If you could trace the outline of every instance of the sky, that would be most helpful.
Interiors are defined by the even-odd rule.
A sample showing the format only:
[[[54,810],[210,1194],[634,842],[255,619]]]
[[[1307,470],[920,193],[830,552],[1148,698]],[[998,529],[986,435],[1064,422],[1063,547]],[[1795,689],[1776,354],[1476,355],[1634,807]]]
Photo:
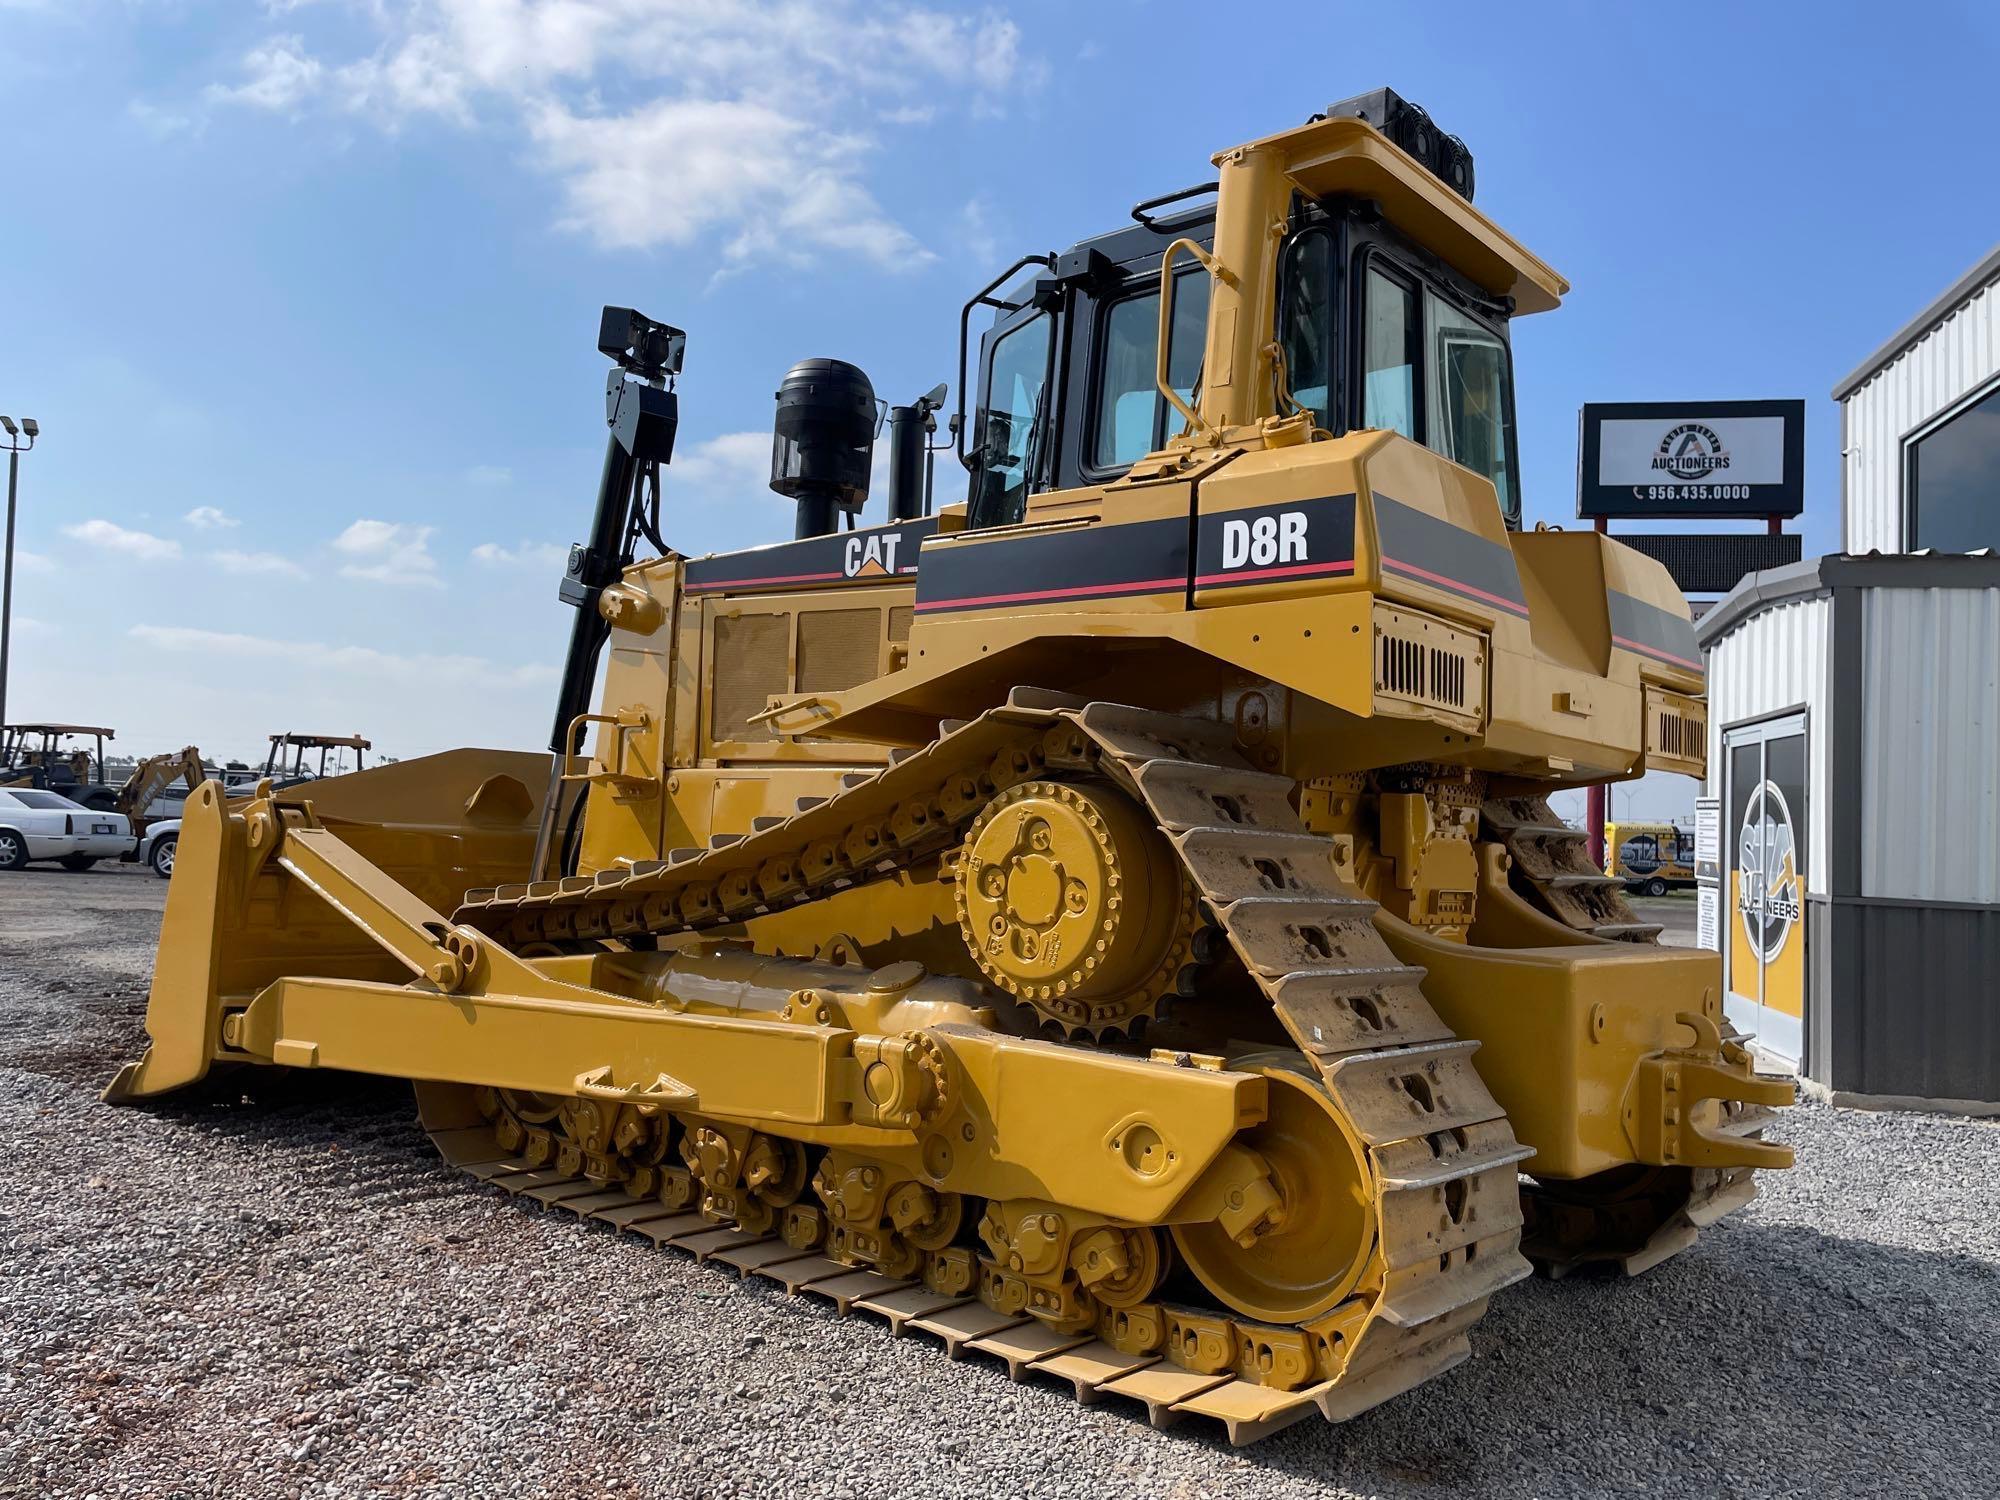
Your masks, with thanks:
[[[624,303],[688,330],[679,447],[665,479],[668,541],[692,554],[789,536],[790,508],[766,488],[772,394],[786,367],[805,356],[848,358],[897,402],[953,378],[959,305],[1011,260],[1116,226],[1134,201],[1205,179],[1211,154],[1383,83],[1422,104],[1476,154],[1479,205],[1573,283],[1566,306],[1515,328],[1526,517],[1573,526],[1577,413],[1582,401],[1803,396],[1808,402],[1806,554],[1838,547],[1837,380],[1995,243],[1991,93],[2000,66],[2000,10],[1976,4],[1845,5],[1269,4],[1221,16],[1211,5],[1033,1],[968,9],[835,0],[753,6],[733,0],[0,0],[0,411],[40,419],[46,435],[22,466],[11,716],[109,722],[128,752],[181,746],[246,757],[279,728],[364,733],[404,757],[464,744],[541,747],[569,620],[554,594],[565,547],[586,529],[603,445],[599,307]],[[1687,810],[1692,785],[1617,794],[1620,816]]]

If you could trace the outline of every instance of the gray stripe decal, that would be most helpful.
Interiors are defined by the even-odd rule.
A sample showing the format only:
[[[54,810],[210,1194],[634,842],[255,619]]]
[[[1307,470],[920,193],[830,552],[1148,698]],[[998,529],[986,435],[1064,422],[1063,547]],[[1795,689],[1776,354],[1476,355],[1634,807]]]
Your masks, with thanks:
[[[1442,588],[1525,617],[1529,613],[1513,551],[1505,543],[1497,543],[1378,493],[1374,502],[1383,570]]]
[[[1618,646],[1696,670],[1702,669],[1702,656],[1692,622],[1672,612],[1613,589],[1608,593],[1609,615],[1614,642]]]

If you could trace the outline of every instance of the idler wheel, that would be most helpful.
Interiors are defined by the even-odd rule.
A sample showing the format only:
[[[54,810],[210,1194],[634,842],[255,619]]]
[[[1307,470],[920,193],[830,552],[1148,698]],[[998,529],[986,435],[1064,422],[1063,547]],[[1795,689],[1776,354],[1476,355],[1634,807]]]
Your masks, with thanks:
[[[1283,1063],[1238,1064],[1269,1079],[1269,1114],[1237,1139],[1266,1160],[1283,1206],[1280,1219],[1245,1248],[1215,1222],[1173,1226],[1172,1235],[1184,1261],[1204,1285],[1225,1304],[1250,1319],[1279,1324],[1301,1323],[1330,1311],[1355,1288],[1367,1266],[1377,1238],[1376,1207],[1363,1148],[1319,1082]]]

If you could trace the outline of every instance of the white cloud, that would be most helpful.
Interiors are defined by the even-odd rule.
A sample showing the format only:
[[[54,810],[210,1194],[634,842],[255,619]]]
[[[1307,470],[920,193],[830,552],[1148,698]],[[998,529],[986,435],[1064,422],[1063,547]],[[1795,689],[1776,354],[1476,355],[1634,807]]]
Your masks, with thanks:
[[[303,579],[308,576],[305,569],[296,562],[277,554],[266,552],[245,552],[225,549],[209,552],[208,559],[226,572],[240,576],[272,575]]]
[[[566,546],[550,543],[523,541],[517,547],[510,549],[497,543],[482,543],[472,549],[471,556],[480,563],[492,566],[519,566],[550,567],[560,570],[566,566],[569,550]]]
[[[184,522],[198,529],[233,528],[239,525],[239,521],[214,506],[202,505],[193,508],[182,517]]]
[[[49,574],[57,570],[52,560],[41,554],[17,548],[14,555],[14,564],[17,573]]]
[[[45,622],[37,618],[15,615],[10,623],[12,629],[25,635],[42,635],[50,632],[53,628]]]
[[[386,132],[426,114],[469,128],[500,122],[525,130],[535,163],[559,181],[566,206],[563,223],[614,249],[719,243],[727,266],[836,251],[897,270],[934,258],[881,205],[866,179],[883,144],[865,131],[867,121],[907,129],[948,110],[990,113],[1009,92],[1038,85],[1040,66],[1022,57],[1020,28],[1001,15],[960,16],[918,5],[885,10],[866,0],[706,0],[700,5],[644,0],[414,0],[406,6],[370,5],[378,39],[370,51],[314,56],[298,35],[273,35],[244,56],[240,84],[211,86],[210,100],[296,114],[309,103],[362,118]]]
[[[343,576],[390,584],[443,587],[427,543],[435,528],[363,518],[354,522],[331,543],[335,549],[353,560],[339,569]]]
[[[102,518],[93,518],[83,522],[64,526],[63,533],[92,547],[124,554],[149,561],[160,561],[180,557],[181,549],[177,541],[162,538],[143,531],[126,529]]]
[[[667,504],[672,505],[672,490],[684,486],[715,496],[770,494],[769,484],[773,439],[771,433],[754,431],[723,434],[697,444],[678,455],[662,474]]]
[[[908,268],[933,258],[908,232],[887,218],[854,171],[866,144],[861,137],[815,127],[764,104],[744,101],[659,100],[622,115],[579,114],[550,101],[533,110],[528,125],[544,161],[562,178],[569,211],[563,225],[588,233],[603,247],[618,249],[689,245],[712,231],[732,232],[724,245],[725,260],[733,265],[754,259],[809,260],[813,250],[837,249],[891,268]],[[635,211],[640,205],[672,206],[667,212]]]
[[[157,106],[143,100],[132,100],[127,107],[128,117],[154,138],[163,141],[185,133],[200,133],[201,122],[189,114]]]
[[[130,637],[160,651],[252,660],[271,660],[398,684],[422,684],[448,680],[495,686],[539,685],[558,679],[558,672],[544,663],[503,667],[481,657],[454,655],[400,654],[369,647],[310,641],[283,641],[264,636],[213,631],[199,628],[140,624],[130,628]]]
[[[469,483],[482,487],[498,487],[511,484],[513,476],[511,469],[503,466],[491,465],[478,465],[468,470],[466,477]]]
[[[247,52],[241,62],[246,81],[233,87],[213,83],[203,93],[213,103],[246,105],[275,111],[291,111],[299,107],[319,88],[324,70],[322,63],[306,54],[303,39],[297,35],[274,37]]]

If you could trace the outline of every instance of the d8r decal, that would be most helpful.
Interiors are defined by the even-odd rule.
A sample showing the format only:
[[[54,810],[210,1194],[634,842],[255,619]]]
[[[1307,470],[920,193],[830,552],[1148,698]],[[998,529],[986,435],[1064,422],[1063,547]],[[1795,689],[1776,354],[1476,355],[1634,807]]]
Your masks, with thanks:
[[[1259,515],[1254,520],[1230,519],[1223,523],[1223,570],[1228,571],[1250,565],[1265,567],[1275,563],[1307,561],[1307,515],[1301,510],[1288,510],[1275,515]]]
[[[1354,495],[1322,497],[1231,511],[1203,512],[1198,519],[1197,563],[1194,582],[1199,589],[1273,582],[1296,578],[1352,573],[1354,564]]]

